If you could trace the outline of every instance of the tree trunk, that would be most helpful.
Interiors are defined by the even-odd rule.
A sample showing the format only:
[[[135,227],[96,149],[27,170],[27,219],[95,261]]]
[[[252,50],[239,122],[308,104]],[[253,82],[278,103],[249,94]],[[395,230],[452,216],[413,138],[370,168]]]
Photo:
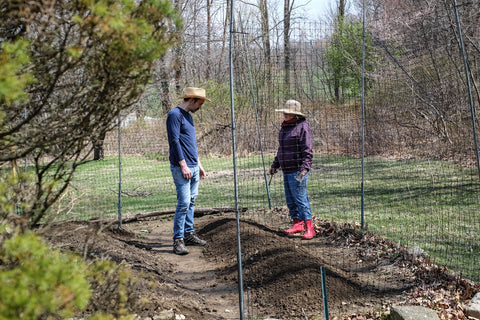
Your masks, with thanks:
[[[93,147],[94,153],[93,160],[95,161],[100,160],[104,160],[104,140],[106,135],[107,134],[103,133],[97,138],[93,139]]]
[[[157,88],[159,92],[159,96],[161,103],[162,114],[167,114],[171,107],[171,103],[169,94],[170,90],[169,85],[169,64],[167,63],[166,54],[159,59],[158,68],[158,80],[156,84]]]
[[[290,34],[290,20],[291,16],[290,1],[288,0],[284,0],[284,66],[285,74],[284,87],[284,91],[287,96],[290,96],[290,44],[289,40]]]
[[[227,46],[228,37],[227,36],[229,28],[230,14],[231,6],[231,2],[232,1],[228,0],[225,2],[227,3],[226,8],[225,18],[223,28],[222,43],[221,56],[223,57],[225,53]],[[218,65],[217,70],[221,72],[222,68],[223,61],[222,59],[218,59]]]
[[[206,79],[210,79],[211,77],[212,69],[211,65],[212,65],[211,49],[212,33],[212,22],[211,9],[213,2],[213,0],[207,0],[207,52],[207,58],[206,75]]]
[[[342,39],[342,30],[344,21],[345,11],[345,0],[339,0],[338,13],[338,27],[339,39]],[[340,80],[339,79],[343,76],[337,72],[334,75],[334,94],[335,102],[340,102],[341,100]],[[336,44],[340,46],[340,43]]]
[[[267,97],[269,98],[273,97],[273,85],[271,67],[271,57],[270,36],[269,17],[268,13],[267,0],[260,0],[259,6],[260,10],[261,18],[261,29],[263,48],[263,53],[265,61],[265,75],[264,82],[266,83],[266,87]],[[265,105],[271,105],[272,101],[267,101]]]
[[[174,48],[173,66],[175,73],[174,75],[176,90],[177,95],[181,92],[183,85],[182,80],[183,76],[184,60],[184,51],[183,47],[184,39],[184,30],[179,30],[179,35],[178,44]],[[183,4],[183,0],[176,0],[174,3],[174,7],[178,12],[182,12]]]

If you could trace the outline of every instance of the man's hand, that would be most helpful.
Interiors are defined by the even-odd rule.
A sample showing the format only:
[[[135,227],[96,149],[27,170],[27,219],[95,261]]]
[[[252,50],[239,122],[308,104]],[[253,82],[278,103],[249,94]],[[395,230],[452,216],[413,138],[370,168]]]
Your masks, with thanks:
[[[270,167],[269,172],[271,175],[275,174],[277,171],[277,169],[272,167]]]
[[[206,173],[204,169],[200,163],[199,164],[199,175],[200,179],[204,179],[206,177]]]
[[[187,165],[185,160],[184,160],[179,161],[179,162],[181,169],[183,177],[188,180],[192,178],[193,176],[193,175],[190,169]]]

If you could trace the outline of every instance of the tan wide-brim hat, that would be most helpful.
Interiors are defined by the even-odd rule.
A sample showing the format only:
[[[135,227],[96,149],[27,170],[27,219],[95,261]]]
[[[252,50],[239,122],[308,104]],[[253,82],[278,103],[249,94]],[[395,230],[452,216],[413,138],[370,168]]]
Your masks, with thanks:
[[[206,99],[206,94],[205,89],[201,88],[190,87],[186,87],[185,92],[183,96],[178,98],[178,99],[193,98],[197,98],[205,100],[210,102],[211,100],[207,98]]]
[[[306,115],[301,112],[301,103],[295,100],[287,100],[282,109],[275,109],[276,112],[281,112],[287,114],[292,114],[299,115],[303,117],[306,117]]]

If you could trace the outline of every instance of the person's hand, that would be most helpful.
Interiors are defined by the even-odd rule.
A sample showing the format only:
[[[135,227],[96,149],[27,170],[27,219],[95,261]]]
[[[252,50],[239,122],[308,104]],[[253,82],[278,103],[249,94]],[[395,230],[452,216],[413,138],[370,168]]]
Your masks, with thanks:
[[[308,171],[304,169],[304,171],[303,169],[300,173],[300,178],[303,179],[306,175],[308,172]]]
[[[190,169],[187,165],[185,160],[184,160],[179,161],[179,162],[181,169],[183,177],[188,180],[192,178],[193,176],[193,175]]]
[[[188,180],[190,180],[193,176],[193,175],[189,167],[187,166],[182,166],[181,168],[183,177]]]
[[[269,173],[272,175],[276,173],[277,171],[277,169],[272,167],[270,167]]]
[[[206,173],[204,169],[200,164],[199,166],[199,175],[200,179],[204,179],[206,177]]]
[[[295,179],[300,182],[303,181],[304,178],[308,172],[308,171],[304,169],[305,170],[303,170],[300,172],[298,174]]]

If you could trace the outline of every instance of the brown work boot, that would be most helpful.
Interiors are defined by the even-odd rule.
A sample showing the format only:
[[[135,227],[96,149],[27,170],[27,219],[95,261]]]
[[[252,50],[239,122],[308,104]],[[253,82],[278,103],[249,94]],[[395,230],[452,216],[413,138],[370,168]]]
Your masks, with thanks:
[[[195,232],[191,232],[193,233],[187,233],[185,237],[185,244],[187,245],[191,245],[202,246],[206,245],[207,241],[200,239]]]
[[[182,255],[188,254],[189,252],[185,245],[183,237],[178,239],[174,240],[173,249],[173,251],[175,254]]]

